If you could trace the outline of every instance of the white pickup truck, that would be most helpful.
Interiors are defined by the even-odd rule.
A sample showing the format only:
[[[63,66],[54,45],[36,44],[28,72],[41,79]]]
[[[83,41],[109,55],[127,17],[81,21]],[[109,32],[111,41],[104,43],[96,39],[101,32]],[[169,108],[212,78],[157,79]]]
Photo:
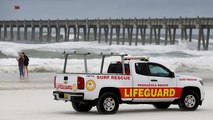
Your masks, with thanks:
[[[74,52],[72,53],[64,53],[65,57],[64,68],[63,73],[57,74],[54,79],[54,85],[55,91],[53,91],[54,99],[57,100],[68,101],[72,102],[73,108],[78,112],[89,112],[93,106],[96,106],[99,113],[106,114],[112,114],[116,113],[119,107],[119,104],[125,103],[128,104],[153,104],[155,108],[160,109],[166,109],[172,104],[178,104],[181,110],[192,111],[196,110],[199,105],[201,105],[205,95],[203,83],[202,79],[197,77],[177,75],[164,66],[160,64],[148,61],[148,59],[143,57],[131,57],[124,54],[100,54],[101,58],[102,57],[100,73],[88,73],[87,66],[87,56],[91,55],[88,53],[80,53]],[[67,60],[69,55],[83,55],[85,67],[85,73],[70,73],[66,72]],[[115,62],[111,62],[108,68],[107,73],[103,73],[104,59],[108,56],[118,56],[122,59]]]

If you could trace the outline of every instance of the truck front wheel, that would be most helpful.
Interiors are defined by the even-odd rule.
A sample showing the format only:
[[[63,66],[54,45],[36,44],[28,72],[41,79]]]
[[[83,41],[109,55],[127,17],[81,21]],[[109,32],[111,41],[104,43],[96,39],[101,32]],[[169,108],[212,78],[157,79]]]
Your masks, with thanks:
[[[179,105],[180,109],[183,110],[188,111],[192,111],[196,110],[199,104],[199,98],[197,93],[193,91],[189,90],[185,90],[187,91],[182,91],[184,92],[180,100]]]
[[[92,106],[93,105],[86,104],[82,104],[78,102],[72,102],[72,105],[75,111],[76,110],[78,112],[89,112],[91,110]]]
[[[108,93],[103,93],[98,100],[97,105],[97,109],[99,113],[104,114],[112,114],[116,113],[119,107],[119,101],[117,97],[114,93],[106,92]]]

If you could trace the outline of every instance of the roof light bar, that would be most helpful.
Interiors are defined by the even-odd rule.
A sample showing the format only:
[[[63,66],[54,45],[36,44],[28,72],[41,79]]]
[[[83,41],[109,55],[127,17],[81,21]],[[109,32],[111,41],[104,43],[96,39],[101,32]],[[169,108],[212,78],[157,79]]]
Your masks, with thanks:
[[[125,55],[124,60],[138,60],[145,61],[149,61],[149,57],[145,56],[126,56]]]

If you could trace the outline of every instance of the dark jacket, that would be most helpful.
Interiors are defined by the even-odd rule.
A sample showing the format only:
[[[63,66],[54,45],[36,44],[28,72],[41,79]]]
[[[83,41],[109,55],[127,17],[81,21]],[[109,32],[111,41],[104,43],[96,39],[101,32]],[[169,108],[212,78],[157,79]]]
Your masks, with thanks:
[[[26,67],[29,63],[29,59],[28,56],[24,55],[24,64]]]
[[[20,57],[18,60],[18,65],[20,66],[24,66],[24,58]]]

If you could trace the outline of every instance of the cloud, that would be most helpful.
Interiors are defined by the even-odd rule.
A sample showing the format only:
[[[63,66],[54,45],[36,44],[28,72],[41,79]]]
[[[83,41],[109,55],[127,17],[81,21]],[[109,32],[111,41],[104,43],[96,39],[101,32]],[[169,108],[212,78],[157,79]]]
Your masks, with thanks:
[[[153,0],[50,0],[52,1],[46,0],[0,0],[0,20],[6,19],[64,19],[68,18],[69,19],[73,19],[77,18],[81,19],[88,18],[120,18],[122,17],[127,18],[131,18],[135,17],[139,18],[156,17],[169,17],[190,16],[194,17],[199,16],[212,16],[213,9],[211,5],[213,4],[213,0]],[[14,5],[20,5],[21,9],[17,11],[14,10]]]

